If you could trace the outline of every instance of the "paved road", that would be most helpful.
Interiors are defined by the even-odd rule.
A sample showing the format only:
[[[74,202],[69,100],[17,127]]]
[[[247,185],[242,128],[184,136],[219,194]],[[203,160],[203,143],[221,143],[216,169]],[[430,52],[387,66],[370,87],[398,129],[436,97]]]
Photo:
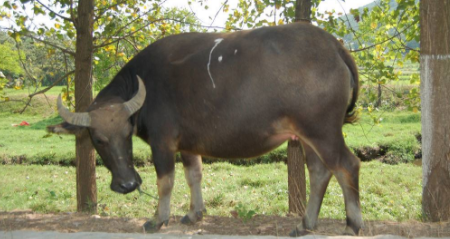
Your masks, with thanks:
[[[289,237],[263,236],[233,236],[211,235],[182,235],[160,234],[150,234],[114,233],[92,232],[64,233],[49,231],[40,232],[34,231],[0,231],[0,239],[76,239],[257,239],[293,239]],[[301,238],[304,239],[407,239],[403,237],[387,235],[383,235],[372,237],[356,237],[344,236],[332,237],[310,235]]]

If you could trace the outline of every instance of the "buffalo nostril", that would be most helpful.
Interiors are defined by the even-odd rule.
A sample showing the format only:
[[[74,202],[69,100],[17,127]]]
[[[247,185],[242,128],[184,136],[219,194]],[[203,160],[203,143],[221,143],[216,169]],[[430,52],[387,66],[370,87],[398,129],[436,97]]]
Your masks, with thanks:
[[[128,193],[134,191],[139,185],[139,183],[135,181],[131,181],[131,182],[124,183],[120,184],[120,185],[125,192],[123,193]]]

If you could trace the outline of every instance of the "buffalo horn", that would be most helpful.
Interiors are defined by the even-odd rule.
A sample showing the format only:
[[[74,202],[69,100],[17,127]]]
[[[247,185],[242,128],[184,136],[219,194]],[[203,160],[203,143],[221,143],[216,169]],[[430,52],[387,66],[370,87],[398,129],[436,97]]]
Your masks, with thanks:
[[[139,76],[137,76],[139,84],[138,92],[136,94],[133,98],[128,101],[124,103],[125,108],[128,110],[129,114],[129,116],[133,115],[136,112],[141,108],[144,102],[146,95],[146,91],[145,86],[142,80]]]
[[[73,125],[80,126],[89,127],[90,125],[91,120],[89,115],[87,112],[79,113],[74,113],[70,112],[67,108],[63,106],[61,96],[60,94],[57,101],[57,106],[59,114],[66,122],[71,124]]]

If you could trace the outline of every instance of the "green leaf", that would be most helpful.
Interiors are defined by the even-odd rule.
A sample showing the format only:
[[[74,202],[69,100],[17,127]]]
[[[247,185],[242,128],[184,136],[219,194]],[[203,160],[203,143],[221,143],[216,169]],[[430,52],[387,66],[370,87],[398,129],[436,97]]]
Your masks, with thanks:
[[[9,9],[12,9],[12,7],[10,3],[8,2],[10,1],[5,1],[3,5],[4,6]]]
[[[72,39],[73,38],[75,37],[75,33],[72,31],[68,31],[67,33],[68,37]]]

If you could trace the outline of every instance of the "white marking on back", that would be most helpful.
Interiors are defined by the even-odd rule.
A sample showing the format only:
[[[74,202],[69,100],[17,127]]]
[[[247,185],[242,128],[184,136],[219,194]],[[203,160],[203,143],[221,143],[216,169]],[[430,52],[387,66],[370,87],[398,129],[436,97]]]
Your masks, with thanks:
[[[219,56],[218,59],[219,62],[222,62],[223,57],[221,56]]]
[[[236,50],[235,48],[234,55],[236,55],[238,51],[237,48]]]
[[[215,40],[215,44],[211,50],[210,52],[209,59],[207,66],[207,68],[211,81],[213,85],[213,88],[215,88],[215,84],[212,76],[210,70],[210,65],[211,61],[212,53],[217,46],[223,39],[224,38],[219,38]]]

